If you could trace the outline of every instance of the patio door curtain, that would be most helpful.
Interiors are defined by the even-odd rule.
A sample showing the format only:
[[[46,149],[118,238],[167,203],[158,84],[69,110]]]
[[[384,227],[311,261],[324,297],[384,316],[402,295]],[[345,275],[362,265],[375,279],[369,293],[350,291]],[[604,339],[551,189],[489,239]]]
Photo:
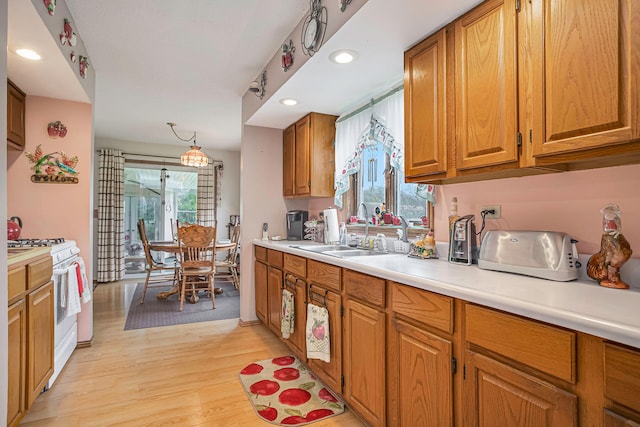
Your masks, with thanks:
[[[125,265],[124,255],[125,251],[124,232],[124,167],[125,161],[122,151],[110,149],[102,149],[98,151],[99,165],[98,187],[97,253],[97,282],[102,283],[120,280],[124,277]]]

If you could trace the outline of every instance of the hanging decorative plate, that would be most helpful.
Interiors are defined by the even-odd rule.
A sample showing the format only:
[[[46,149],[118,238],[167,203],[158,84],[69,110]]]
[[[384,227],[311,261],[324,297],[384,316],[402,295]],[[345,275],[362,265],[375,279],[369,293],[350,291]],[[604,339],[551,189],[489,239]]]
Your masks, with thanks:
[[[310,0],[310,12],[303,23],[301,39],[301,45],[304,54],[311,56],[320,49],[322,45],[328,19],[327,8],[321,5],[321,0]]]
[[[43,0],[44,5],[47,7],[48,12],[50,16],[53,16],[55,12],[56,2],[56,0]]]
[[[80,55],[79,58],[79,71],[80,75],[82,78],[86,78],[86,73],[89,66],[88,58],[84,56]]]
[[[293,54],[295,51],[295,47],[293,46],[293,42],[290,38],[289,44],[282,44],[282,68],[285,72],[289,70],[293,64]]]

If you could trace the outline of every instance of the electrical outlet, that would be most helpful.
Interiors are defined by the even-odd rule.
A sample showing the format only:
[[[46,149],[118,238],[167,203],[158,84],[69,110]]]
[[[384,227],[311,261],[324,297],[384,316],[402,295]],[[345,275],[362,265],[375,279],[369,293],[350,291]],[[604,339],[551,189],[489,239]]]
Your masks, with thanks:
[[[492,210],[495,212],[493,213],[489,213],[484,217],[487,219],[500,219],[501,217],[501,205],[489,205],[485,206],[481,206],[480,212]]]

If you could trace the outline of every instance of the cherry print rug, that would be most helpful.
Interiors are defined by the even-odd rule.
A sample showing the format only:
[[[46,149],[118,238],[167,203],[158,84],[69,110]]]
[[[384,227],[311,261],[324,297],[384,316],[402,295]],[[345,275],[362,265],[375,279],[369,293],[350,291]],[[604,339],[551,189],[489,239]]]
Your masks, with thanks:
[[[344,403],[339,399],[294,356],[284,356],[251,363],[243,368],[238,376],[257,414],[260,418],[273,424],[286,426],[291,425],[300,426],[343,413],[345,408]]]

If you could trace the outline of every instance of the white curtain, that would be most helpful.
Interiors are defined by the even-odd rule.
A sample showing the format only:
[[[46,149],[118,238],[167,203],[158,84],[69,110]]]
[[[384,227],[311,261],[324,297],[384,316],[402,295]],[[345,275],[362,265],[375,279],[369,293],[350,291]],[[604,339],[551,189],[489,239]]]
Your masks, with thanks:
[[[97,265],[97,279],[99,283],[115,281],[123,278],[125,269],[124,250],[124,169],[125,160],[122,151],[108,149],[98,150],[99,163],[98,216],[97,226],[98,230],[97,243],[98,248]]]
[[[342,207],[342,194],[349,190],[349,183],[348,176],[360,171],[360,157],[365,145],[376,144],[384,139],[385,151],[391,154],[396,153],[392,163],[395,161],[400,170],[404,170],[404,94],[402,89],[385,97],[367,109],[345,120],[338,119],[336,126],[335,157],[335,163],[336,167],[334,179],[335,189],[336,189],[334,203],[337,207]]]
[[[198,168],[197,197],[197,222],[202,225],[209,226],[216,226],[216,208],[218,188],[221,185],[219,173],[220,165],[216,166],[211,162],[206,166]]]

